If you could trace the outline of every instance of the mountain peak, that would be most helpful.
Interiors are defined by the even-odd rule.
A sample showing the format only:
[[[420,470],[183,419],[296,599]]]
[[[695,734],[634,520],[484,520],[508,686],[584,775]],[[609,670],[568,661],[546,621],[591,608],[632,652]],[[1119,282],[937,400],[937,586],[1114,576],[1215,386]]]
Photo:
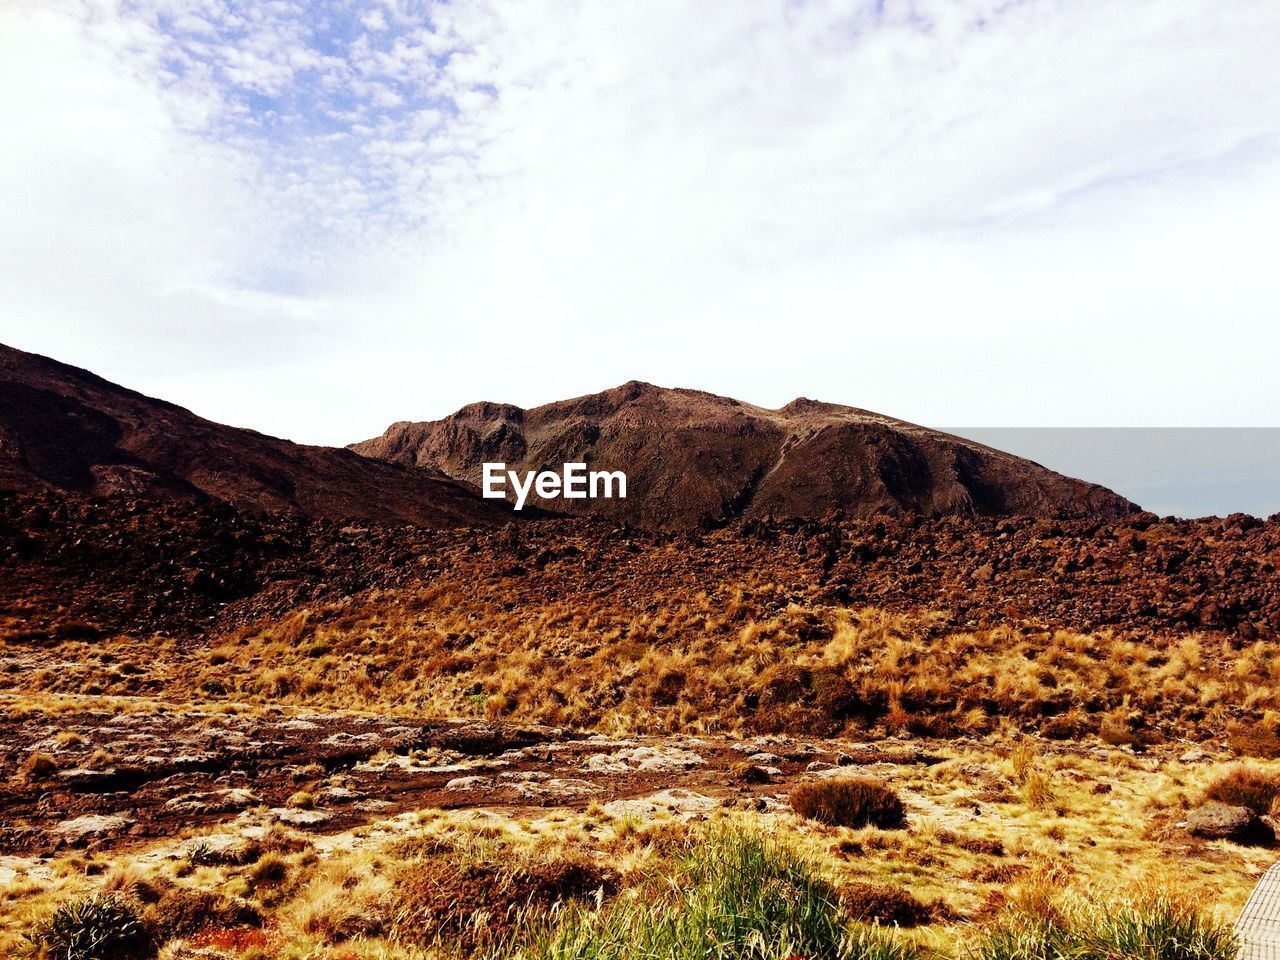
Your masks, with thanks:
[[[630,479],[627,499],[556,501],[543,504],[558,510],[606,517],[649,527],[676,529],[718,525],[739,516],[819,516],[837,508],[849,515],[896,514],[1021,514],[1058,517],[1119,516],[1137,509],[1131,502],[1099,486],[1064,477],[1034,463],[959,438],[865,410],[799,397],[775,411],[702,391],[664,387],[636,380],[600,392],[526,409],[474,403],[439,421],[393,426],[380,437],[353,445],[358,453],[439,472],[478,487],[484,462],[502,462],[519,471],[553,468],[564,462],[585,462],[593,469],[624,470]]]

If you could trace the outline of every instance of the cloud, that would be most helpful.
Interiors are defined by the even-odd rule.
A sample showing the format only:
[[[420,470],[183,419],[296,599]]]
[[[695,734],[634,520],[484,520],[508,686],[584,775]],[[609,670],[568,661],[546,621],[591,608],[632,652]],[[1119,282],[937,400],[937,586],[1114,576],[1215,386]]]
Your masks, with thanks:
[[[272,2],[241,9],[210,0],[99,1],[0,11],[0,117],[23,148],[0,159],[0,204],[21,223],[20,239],[1,240],[0,292],[23,345],[106,364],[214,415],[309,439],[344,441],[379,430],[390,419],[438,415],[478,397],[536,402],[638,376],[780,403],[802,392],[933,423],[1275,423],[1280,410],[1264,357],[1277,351],[1266,251],[1274,248],[1280,183],[1280,89],[1269,79],[1280,12],[1272,2],[1120,4],[1102,0],[727,3],[390,2],[356,12],[344,4]]]

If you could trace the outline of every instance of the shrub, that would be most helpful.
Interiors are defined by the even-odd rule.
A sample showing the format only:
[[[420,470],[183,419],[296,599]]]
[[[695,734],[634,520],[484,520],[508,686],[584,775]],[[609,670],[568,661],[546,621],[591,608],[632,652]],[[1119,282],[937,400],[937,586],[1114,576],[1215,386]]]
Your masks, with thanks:
[[[1032,771],[1026,776],[1021,785],[1021,793],[1024,801],[1028,807],[1035,809],[1042,809],[1050,806],[1057,800],[1051,781],[1043,774],[1038,771]]]
[[[800,784],[791,791],[790,801],[793,809],[803,817],[830,825],[852,827],[874,826],[889,829],[905,826],[905,808],[900,798],[892,789],[872,780],[863,778],[815,781]]]
[[[289,878],[289,866],[287,861],[278,851],[268,851],[262,855],[246,874],[251,889],[275,887],[281,885]]]
[[[30,783],[51,778],[57,773],[58,767],[56,762],[48,754],[37,751],[31,754],[18,769],[17,774],[18,781],[24,783]]]
[[[1047,718],[1040,726],[1041,734],[1050,740],[1069,741],[1078,740],[1086,735],[1090,729],[1090,721],[1083,713],[1077,710]]]
[[[1014,746],[1009,755],[1009,762],[1013,781],[1018,784],[1023,783],[1030,774],[1035,771],[1037,764],[1038,750],[1034,742],[1029,739],[1024,739]]]
[[[1134,728],[1131,724],[1122,719],[1107,716],[1100,724],[1098,734],[1099,738],[1104,742],[1112,746],[1142,749],[1148,745],[1149,736],[1142,731]]]
[[[888,924],[908,928],[930,923],[934,917],[934,907],[923,903],[905,888],[871,883],[856,883],[842,890],[842,902],[850,917],[860,921]]]
[[[486,862],[459,863],[456,857],[432,857],[402,868],[394,878],[395,914],[389,925],[400,939],[425,948],[445,944],[466,954],[508,940],[522,918],[532,919],[556,906],[603,896],[615,889],[615,879],[588,859],[562,856],[502,865]]]
[[[157,942],[162,943],[177,937],[189,937],[207,928],[259,923],[261,917],[246,904],[232,901],[212,891],[175,888],[166,891],[147,913],[147,919],[156,936]]]
[[[154,955],[155,946],[147,928],[132,902],[118,894],[101,894],[59,905],[47,919],[37,925],[27,936],[28,943],[38,955],[54,960],[136,960]]]
[[[765,784],[771,781],[770,774],[763,766],[746,761],[732,764],[728,772],[730,782],[749,784]]]
[[[751,722],[753,728],[766,733],[784,732],[833,735],[842,730],[850,719],[858,715],[870,715],[876,711],[861,699],[856,689],[839,668],[823,667],[812,670],[788,664],[771,667],[763,673],[747,702],[757,708]]]
[[[1239,723],[1228,725],[1228,744],[1238,755],[1269,759],[1280,758],[1280,733],[1275,724],[1264,721],[1253,724]]]
[[[985,929],[968,946],[965,960],[1068,960],[1077,954],[1066,929],[1053,920],[1022,915],[1005,918]]]
[[[1229,805],[1248,807],[1261,816],[1267,814],[1280,792],[1280,778],[1241,765],[1232,769],[1208,786],[1204,795],[1205,801],[1215,801]]]
[[[1096,909],[1090,917],[1088,925],[1080,925],[1088,957],[1104,960],[1115,957],[1131,957],[1182,960],[1236,960],[1237,942],[1230,928],[1209,921],[1190,905],[1162,895],[1139,903]]]
[[[955,846],[966,851],[990,857],[1002,857],[1006,854],[1004,844],[999,838],[969,837],[960,837],[955,840]]]

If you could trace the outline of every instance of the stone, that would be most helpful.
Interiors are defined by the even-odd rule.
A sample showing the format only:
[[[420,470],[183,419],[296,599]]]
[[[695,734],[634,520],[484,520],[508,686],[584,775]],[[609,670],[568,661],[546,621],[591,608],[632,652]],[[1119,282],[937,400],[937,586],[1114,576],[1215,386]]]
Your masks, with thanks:
[[[90,814],[61,822],[54,828],[55,832],[70,840],[86,840],[92,837],[104,838],[117,836],[125,831],[127,823],[124,817],[115,815]]]
[[[682,817],[688,817],[709,812],[719,806],[719,802],[713,798],[681,788],[671,788],[643,798],[613,800],[603,806],[607,814],[614,817],[639,816],[648,819],[662,812],[670,812]]]
[[[261,803],[260,799],[249,790],[241,788],[231,788],[199,793],[191,793],[173,798],[166,802],[165,809],[171,812],[205,814],[217,814],[243,810]]]
[[[329,786],[320,791],[319,798],[326,803],[337,804],[352,803],[363,798],[364,794],[339,786]]]
[[[492,778],[476,775],[453,778],[445,784],[444,789],[448,791],[461,791],[489,789],[495,785]]]
[[[691,751],[673,747],[638,746],[634,748],[619,750],[611,754],[593,754],[584,761],[584,769],[600,773],[620,773],[635,770],[654,772],[683,772],[705,763],[702,757]]]
[[[1210,803],[1192,812],[1186,820],[1188,832],[1194,836],[1212,840],[1227,840],[1244,845],[1257,846],[1271,844],[1275,839],[1274,832],[1249,807],[1231,806],[1219,803]]]
[[[322,810],[301,810],[290,808],[272,808],[269,812],[272,817],[279,822],[291,826],[302,828],[308,828],[321,826],[329,822],[334,817],[332,813]]]

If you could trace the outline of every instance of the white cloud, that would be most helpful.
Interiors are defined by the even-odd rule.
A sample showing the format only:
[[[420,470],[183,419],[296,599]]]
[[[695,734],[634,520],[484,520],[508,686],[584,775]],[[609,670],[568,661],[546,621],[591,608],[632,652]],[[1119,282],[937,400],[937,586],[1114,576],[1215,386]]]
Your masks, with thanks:
[[[22,148],[0,156],[0,206],[23,226],[0,245],[0,293],[21,345],[91,363],[217,416],[310,440],[348,441],[399,418],[435,416],[473,398],[543,401],[639,376],[778,404],[801,392],[933,423],[1276,423],[1280,410],[1267,359],[1279,353],[1267,252],[1276,248],[1280,185],[1280,87],[1271,79],[1280,9],[1273,3],[940,0],[753,4],[491,2],[373,7],[357,18],[336,5],[264,4],[251,23],[213,0],[101,3],[0,11],[0,117]],[[112,345],[124,317],[128,345]]]

